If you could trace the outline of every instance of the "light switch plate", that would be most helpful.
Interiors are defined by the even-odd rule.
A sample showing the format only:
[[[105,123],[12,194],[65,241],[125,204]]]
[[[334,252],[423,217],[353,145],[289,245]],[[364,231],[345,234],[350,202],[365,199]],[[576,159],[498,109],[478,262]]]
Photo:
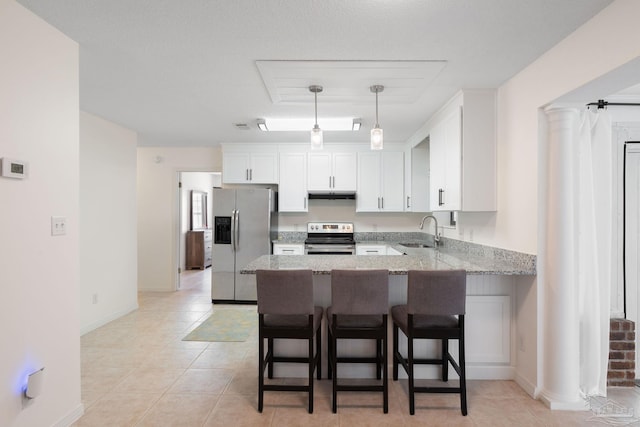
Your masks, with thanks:
[[[54,236],[66,235],[66,217],[56,216],[52,216],[51,219],[51,235]]]

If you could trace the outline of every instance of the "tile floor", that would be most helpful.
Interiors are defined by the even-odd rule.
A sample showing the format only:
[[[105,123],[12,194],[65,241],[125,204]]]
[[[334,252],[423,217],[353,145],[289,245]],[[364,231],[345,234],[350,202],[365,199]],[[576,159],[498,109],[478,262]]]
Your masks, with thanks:
[[[338,414],[331,413],[331,389],[329,380],[316,381],[314,414],[307,414],[306,394],[270,392],[265,394],[265,407],[263,413],[257,413],[257,340],[255,331],[246,342],[186,342],[180,340],[216,309],[210,302],[210,271],[189,271],[183,275],[181,291],[170,293],[139,293],[139,309],[82,337],[82,398],[86,413],[73,426],[351,426],[567,426],[614,425],[610,419],[596,418],[591,411],[576,412],[550,411],[541,403],[532,399],[513,381],[468,381],[469,416],[460,415],[458,395],[418,395],[416,399],[416,415],[409,416],[405,381],[390,381],[390,402],[388,414],[382,414],[380,394],[339,393]],[[609,398],[625,408],[633,408],[640,416],[640,393],[635,389],[610,389]],[[255,306],[233,306],[240,310],[255,310]]]

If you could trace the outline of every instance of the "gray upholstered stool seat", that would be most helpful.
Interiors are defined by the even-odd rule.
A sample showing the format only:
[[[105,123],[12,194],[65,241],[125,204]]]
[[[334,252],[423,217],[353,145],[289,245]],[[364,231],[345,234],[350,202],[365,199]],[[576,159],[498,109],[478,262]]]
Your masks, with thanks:
[[[265,314],[264,321],[265,326],[269,326],[274,327],[278,326],[282,327],[299,328],[304,328],[308,327],[308,315],[287,315]],[[314,307],[314,322],[313,326],[316,330],[320,325],[322,320],[323,308],[318,306]]]
[[[420,328],[457,327],[458,323],[458,318],[454,316],[444,316],[422,315],[414,315],[413,322],[413,327],[420,329]],[[408,309],[406,305],[401,305],[399,306],[392,306],[391,313],[392,317],[400,328],[406,335],[408,332]]]
[[[321,379],[321,323],[323,308],[314,305],[312,270],[258,270],[256,274],[257,284],[257,300],[259,319],[259,384],[258,411],[263,412],[264,391],[308,391],[308,412],[313,413],[314,382],[313,375],[317,370],[317,378]],[[304,363],[308,365],[308,385],[272,384],[264,384],[264,372],[267,367],[269,379],[273,378],[273,366],[275,362]],[[308,353],[306,357],[284,356],[276,356],[274,348],[274,339],[302,339],[308,341]],[[267,355],[264,354],[264,343],[267,339]],[[314,337],[316,347],[314,352]]]

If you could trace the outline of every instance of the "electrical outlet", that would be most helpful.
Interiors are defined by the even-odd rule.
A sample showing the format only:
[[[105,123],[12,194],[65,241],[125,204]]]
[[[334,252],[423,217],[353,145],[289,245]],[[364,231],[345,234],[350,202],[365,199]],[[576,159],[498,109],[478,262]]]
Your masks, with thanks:
[[[51,235],[54,236],[66,235],[66,217],[56,216],[52,216],[51,219]]]
[[[525,348],[524,339],[522,335],[519,335],[518,338],[518,346],[520,351],[524,352],[525,350]]]
[[[469,241],[472,242],[473,242],[473,229],[470,229],[469,232]]]

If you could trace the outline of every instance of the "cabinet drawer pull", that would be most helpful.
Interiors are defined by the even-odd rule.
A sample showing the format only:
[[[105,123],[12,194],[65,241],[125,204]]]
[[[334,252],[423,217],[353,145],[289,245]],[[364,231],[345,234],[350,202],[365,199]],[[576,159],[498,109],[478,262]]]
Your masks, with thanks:
[[[439,189],[438,192],[438,202],[439,206],[445,205],[444,204],[444,191],[443,189]]]

